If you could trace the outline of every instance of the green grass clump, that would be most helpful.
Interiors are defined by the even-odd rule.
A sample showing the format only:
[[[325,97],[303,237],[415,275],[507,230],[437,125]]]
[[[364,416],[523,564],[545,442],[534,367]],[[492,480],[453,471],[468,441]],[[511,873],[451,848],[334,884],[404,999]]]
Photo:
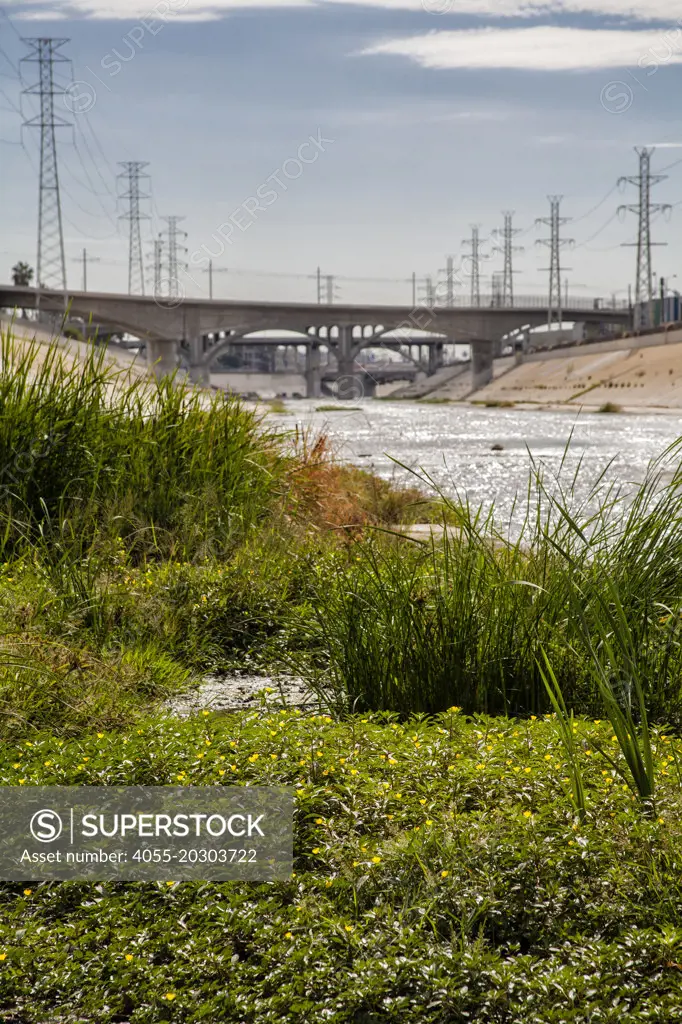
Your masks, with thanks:
[[[644,700],[653,719],[682,723],[682,477],[679,442],[653,464],[642,486],[633,490],[606,487],[601,478],[583,501],[575,498],[576,475],[565,485],[560,475],[552,481],[535,466],[518,534],[513,540],[498,526],[494,508],[487,513],[441,495],[457,527],[423,545],[360,543],[346,573],[317,588],[311,632],[319,649],[317,666],[301,668],[338,708],[436,713],[456,702],[468,713],[539,713],[551,707],[539,665],[546,651],[568,707],[595,713],[602,707],[605,678],[621,704],[633,694],[632,653],[626,661],[624,645],[613,651],[614,663],[606,667],[600,660],[608,648],[602,627],[616,591],[620,602],[619,618],[630,652],[636,652]]]
[[[681,1016],[682,911],[680,742],[653,729],[652,746],[659,796],[656,818],[641,816],[634,796],[597,748],[617,749],[608,724],[575,719],[577,757],[585,786],[586,811],[581,821],[566,798],[568,769],[557,720],[465,719],[455,708],[431,721],[365,715],[337,723],[323,717],[271,710],[232,716],[199,715],[187,721],[148,721],[125,733],[91,732],[64,743],[44,732],[0,750],[0,783],[4,785],[289,785],[296,788],[294,878],[276,883],[3,883],[0,887],[0,1011],[28,1024],[56,1024],[67,1019],[152,1024],[163,1020],[236,1024],[307,1024],[311,1021],[441,1024],[445,1021],[476,1020],[515,1024],[583,1024],[587,1021],[672,1022]]]
[[[606,402],[596,410],[600,413],[612,414],[616,413],[620,413],[623,411],[622,407],[616,403],[610,402]]]
[[[4,334],[0,346],[0,466],[0,557],[6,559],[30,545],[45,544],[54,552],[62,548],[87,550],[96,538],[121,539],[140,559],[147,555],[189,558],[208,552],[218,555],[227,552],[272,505],[275,482],[285,466],[274,434],[264,429],[255,415],[232,398],[182,390],[171,382],[129,377],[126,372],[105,367],[102,353],[91,349],[86,362],[72,365],[57,347],[43,348],[35,343],[21,346]]]

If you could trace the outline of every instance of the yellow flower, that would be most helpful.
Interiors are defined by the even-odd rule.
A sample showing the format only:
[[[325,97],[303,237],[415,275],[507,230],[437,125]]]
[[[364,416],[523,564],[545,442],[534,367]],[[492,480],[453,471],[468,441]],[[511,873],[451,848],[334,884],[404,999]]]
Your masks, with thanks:
[[[125,959],[128,961],[132,961],[134,959],[133,954],[128,953],[128,954],[125,955]]]
[[[205,711],[202,711],[202,715],[205,716],[207,716],[211,713],[207,710],[203,710]]]
[[[381,862],[381,858],[377,856],[372,857],[372,861],[374,864],[378,864]]]
[[[165,1000],[171,1001],[175,999],[177,995],[173,992],[167,992],[164,996]]]
[[[166,884],[169,888],[170,887],[174,885],[174,882],[172,881],[167,881]]]
[[[2,953],[1,955],[0,953],[0,961],[4,961],[5,960],[7,955],[6,953]]]
[[[531,816],[531,811],[529,810],[527,810],[523,812],[523,816],[527,818],[530,818]]]
[[[552,759],[552,755],[551,754],[547,754],[546,756],[545,754],[545,760],[549,760],[548,761]]]
[[[285,932],[285,938],[290,939],[292,938],[292,934],[291,932],[287,932],[286,934]]]
[[[535,715],[531,715],[530,718],[531,721],[536,721],[537,719]]]
[[[422,805],[424,805],[426,802],[426,800],[424,799],[420,799],[419,803]]]
[[[318,847],[316,847],[312,849],[312,853],[315,854],[319,854],[320,852],[320,848]]]
[[[314,820],[316,824],[321,824],[323,823],[323,819],[322,818],[318,818]]]
[[[102,738],[104,737],[104,733],[100,732],[98,732],[97,735],[98,738]]]
[[[354,929],[354,927],[350,925],[346,925],[345,927],[345,931],[349,933],[353,931]]]
[[[449,871],[448,870],[445,870],[441,871],[441,877],[444,878],[448,877],[449,873]]]
[[[26,896],[30,896],[32,893],[32,889],[28,888],[26,889],[24,889],[24,895]]]

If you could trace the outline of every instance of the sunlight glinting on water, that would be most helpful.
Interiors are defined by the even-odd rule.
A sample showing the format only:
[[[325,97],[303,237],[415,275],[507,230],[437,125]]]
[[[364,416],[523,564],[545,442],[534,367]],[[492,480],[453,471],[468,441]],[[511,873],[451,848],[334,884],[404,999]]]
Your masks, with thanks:
[[[495,504],[498,523],[509,519],[516,495],[523,499],[527,492],[531,456],[543,465],[549,478],[559,471],[571,433],[572,439],[560,478],[568,485],[581,458],[582,464],[575,490],[575,500],[584,500],[609,462],[605,480],[627,485],[642,482],[649,464],[682,434],[682,423],[677,415],[604,414],[479,408],[471,406],[369,401],[358,403],[358,411],[346,410],[340,402],[338,412],[315,412],[316,405],[329,402],[325,400],[288,402],[289,415],[270,415],[267,420],[291,429],[294,425],[328,433],[339,458],[396,481],[416,482],[413,476],[393,459],[417,473],[424,470],[447,495],[466,494],[472,506]]]

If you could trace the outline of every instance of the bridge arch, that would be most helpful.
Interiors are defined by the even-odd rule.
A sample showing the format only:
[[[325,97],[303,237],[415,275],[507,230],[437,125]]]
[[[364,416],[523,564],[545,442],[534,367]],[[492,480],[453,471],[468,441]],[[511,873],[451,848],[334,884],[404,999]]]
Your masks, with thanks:
[[[267,329],[269,330],[241,330],[227,336],[207,351],[199,365],[200,369],[207,372],[218,358],[236,344],[248,345],[250,341],[263,341],[269,338],[280,339],[286,344],[297,345],[307,345],[311,343],[311,335],[304,330],[293,330],[289,329],[279,330]],[[319,338],[320,343],[324,344],[326,339]]]

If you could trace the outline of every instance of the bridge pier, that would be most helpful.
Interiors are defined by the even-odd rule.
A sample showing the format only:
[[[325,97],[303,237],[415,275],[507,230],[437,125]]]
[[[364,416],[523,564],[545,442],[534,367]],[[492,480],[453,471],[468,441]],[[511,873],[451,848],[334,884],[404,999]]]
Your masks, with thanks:
[[[493,360],[495,348],[495,342],[489,341],[477,341],[471,345],[472,356],[471,360],[472,368],[472,391],[477,391],[492,381],[493,377]]]
[[[146,342],[147,363],[149,368],[157,378],[172,375],[178,367],[178,347],[176,341],[155,339]]]
[[[190,367],[200,363],[204,356],[203,343],[203,339],[200,328],[200,312],[198,307],[192,307],[185,310],[184,319],[184,339],[188,346]]]
[[[322,378],[320,352],[320,348],[319,343],[313,342],[307,346],[306,353],[306,368],[305,372],[306,384],[306,397],[311,398],[319,398],[322,394]]]
[[[431,376],[435,374],[443,365],[443,355],[444,343],[438,341],[437,343],[430,345],[428,351],[428,375]]]
[[[350,377],[354,376],[355,355],[353,348],[353,342],[352,327],[345,325],[339,327],[339,334],[336,349],[337,361],[339,377]]]
[[[365,375],[356,373],[355,362],[360,346],[354,345],[353,327],[349,325],[343,325],[338,327],[339,335],[336,344],[336,354],[338,370],[337,387],[337,397],[344,399],[355,400],[367,394]]]
[[[205,364],[198,364],[190,365],[189,370],[189,377],[192,382],[201,386],[210,386],[210,368]]]

